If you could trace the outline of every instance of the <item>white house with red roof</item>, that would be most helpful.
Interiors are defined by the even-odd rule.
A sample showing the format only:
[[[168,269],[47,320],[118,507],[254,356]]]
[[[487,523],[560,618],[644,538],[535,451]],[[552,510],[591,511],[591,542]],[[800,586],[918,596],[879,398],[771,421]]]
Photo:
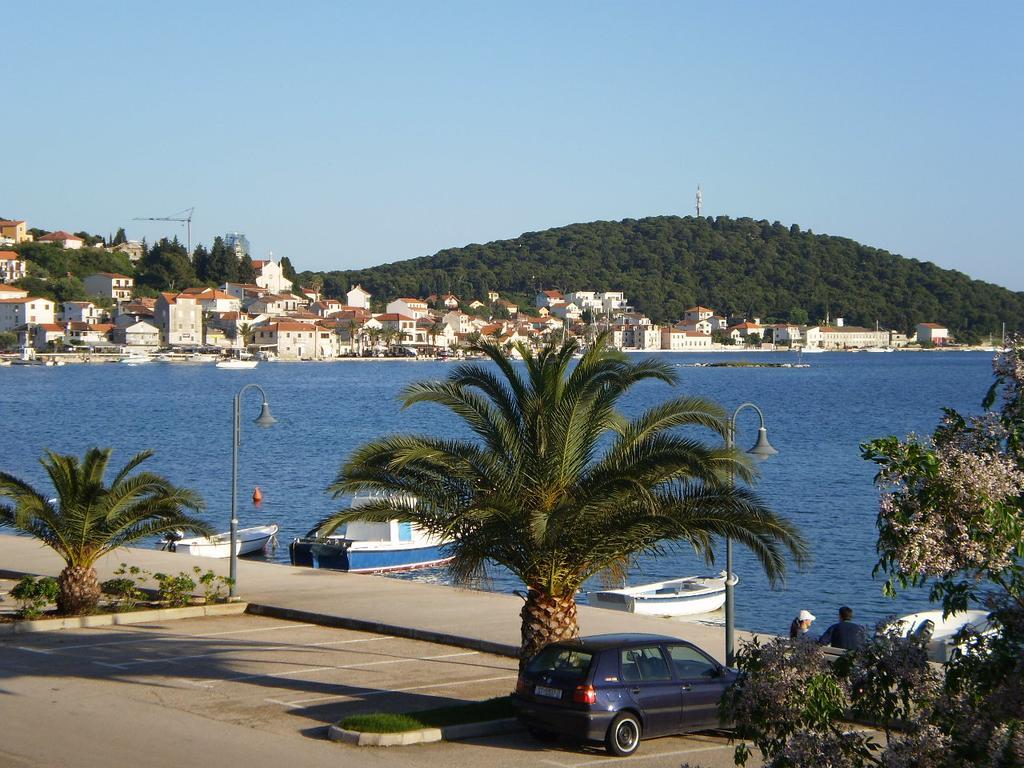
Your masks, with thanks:
[[[100,272],[86,277],[83,282],[87,291],[92,295],[112,299],[118,302],[131,300],[134,287],[134,281],[132,277],[117,273]]]
[[[470,333],[474,330],[473,321],[473,317],[461,311],[456,310],[443,315],[442,322],[455,334],[466,334]]]
[[[321,325],[282,320],[275,323],[260,326],[255,329],[253,342],[260,350],[273,352],[279,359],[324,359],[337,357],[337,339],[333,329]]]
[[[552,304],[566,301],[562,292],[558,290],[548,290],[538,292],[535,297],[535,307],[550,307]]]
[[[942,346],[950,343],[950,338],[948,328],[939,324],[933,323],[920,323],[916,325],[916,341],[921,344],[929,343],[938,346]]]
[[[116,326],[111,332],[111,338],[114,343],[136,351],[154,351],[160,347],[160,329],[152,323],[144,320],[140,320],[124,326]]]
[[[0,331],[13,331],[24,325],[29,324],[33,325],[51,323],[55,322],[54,311],[55,303],[47,299],[36,297],[25,297],[23,298],[0,298]]]
[[[57,244],[62,248],[72,250],[82,249],[85,240],[65,231],[61,230],[38,237],[36,242]]]
[[[0,284],[0,299],[26,298],[28,295],[28,291],[19,287],[4,284]]]
[[[64,322],[82,322],[88,324],[95,324],[103,322],[106,315],[105,311],[91,302],[79,301],[67,301],[62,303],[60,311],[60,319]]]
[[[23,278],[27,277],[27,262],[19,258],[17,252],[4,250],[0,252],[0,283],[10,283]]]
[[[429,308],[427,302],[416,298],[397,298],[386,305],[385,312],[405,315],[417,319],[426,316],[429,312]]]
[[[19,331],[19,342],[21,346],[31,346],[40,351],[46,351],[63,348],[65,341],[65,325],[61,323],[43,323],[32,327],[32,336],[30,340],[28,327]]]
[[[347,306],[356,307],[364,309],[371,309],[370,300],[373,295],[364,289],[358,284],[353,286],[347,293],[346,298],[346,302]]]
[[[234,296],[222,290],[214,288],[189,288],[184,291],[185,294],[195,295],[199,303],[205,312],[216,314],[221,314],[225,312],[238,312],[241,308],[241,300]]]
[[[260,287],[277,294],[291,291],[294,283],[285,277],[278,262],[272,258],[265,260],[253,260],[252,263],[256,273],[255,283]]]
[[[673,351],[705,351],[711,349],[712,341],[710,335],[677,327],[662,327],[661,332],[661,349]]]
[[[78,347],[106,347],[112,344],[111,332],[115,329],[115,325],[104,323],[91,324],[77,321],[73,321],[66,324],[65,338],[68,344]]]
[[[685,310],[683,320],[683,324],[691,324],[706,320],[708,320],[715,315],[714,309],[698,305]]]

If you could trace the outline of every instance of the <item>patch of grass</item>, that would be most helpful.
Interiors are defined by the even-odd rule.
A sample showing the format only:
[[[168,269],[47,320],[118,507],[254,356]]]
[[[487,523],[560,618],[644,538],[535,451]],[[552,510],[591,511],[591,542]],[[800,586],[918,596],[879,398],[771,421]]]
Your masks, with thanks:
[[[346,730],[375,733],[391,733],[487,721],[515,717],[515,711],[510,697],[504,696],[481,701],[407,713],[371,713],[352,715],[341,720],[338,725]]]

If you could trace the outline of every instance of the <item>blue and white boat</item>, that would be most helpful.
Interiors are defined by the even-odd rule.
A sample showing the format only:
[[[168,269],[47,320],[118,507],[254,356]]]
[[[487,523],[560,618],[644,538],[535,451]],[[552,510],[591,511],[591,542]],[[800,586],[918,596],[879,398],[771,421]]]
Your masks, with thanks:
[[[423,531],[413,523],[393,519],[386,522],[373,522],[358,520],[344,524],[329,536],[318,536],[318,529],[314,529],[305,536],[295,539],[289,546],[291,565],[347,571],[354,573],[379,573],[409,570],[438,566],[452,560],[444,541]],[[352,499],[351,507],[355,508],[379,497],[359,494]]]

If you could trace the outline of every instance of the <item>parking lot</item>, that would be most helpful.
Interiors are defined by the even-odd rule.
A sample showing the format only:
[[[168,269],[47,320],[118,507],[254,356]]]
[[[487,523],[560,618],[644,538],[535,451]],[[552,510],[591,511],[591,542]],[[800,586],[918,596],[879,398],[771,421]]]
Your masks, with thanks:
[[[96,766],[138,765],[142,753],[145,765],[207,765],[223,760],[261,766],[300,761],[304,765],[368,765],[386,761],[390,765],[542,765],[571,768],[618,762],[600,752],[570,744],[538,745],[522,732],[468,741],[386,749],[359,748],[326,741],[326,726],[351,712],[416,710],[503,695],[515,687],[515,659],[401,638],[244,615],[0,637],[0,700],[3,704],[5,732],[0,738],[0,765]],[[646,742],[630,762],[639,765],[732,765],[731,748],[722,736],[704,734]]]

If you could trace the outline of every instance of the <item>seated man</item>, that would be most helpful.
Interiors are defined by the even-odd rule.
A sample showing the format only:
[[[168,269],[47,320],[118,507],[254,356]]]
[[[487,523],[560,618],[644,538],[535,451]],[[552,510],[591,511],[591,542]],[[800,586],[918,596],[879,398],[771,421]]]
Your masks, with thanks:
[[[830,626],[818,640],[818,644],[841,648],[845,650],[856,650],[864,645],[866,641],[866,633],[864,627],[852,621],[853,617],[853,611],[850,607],[844,606],[839,609],[840,621]]]

